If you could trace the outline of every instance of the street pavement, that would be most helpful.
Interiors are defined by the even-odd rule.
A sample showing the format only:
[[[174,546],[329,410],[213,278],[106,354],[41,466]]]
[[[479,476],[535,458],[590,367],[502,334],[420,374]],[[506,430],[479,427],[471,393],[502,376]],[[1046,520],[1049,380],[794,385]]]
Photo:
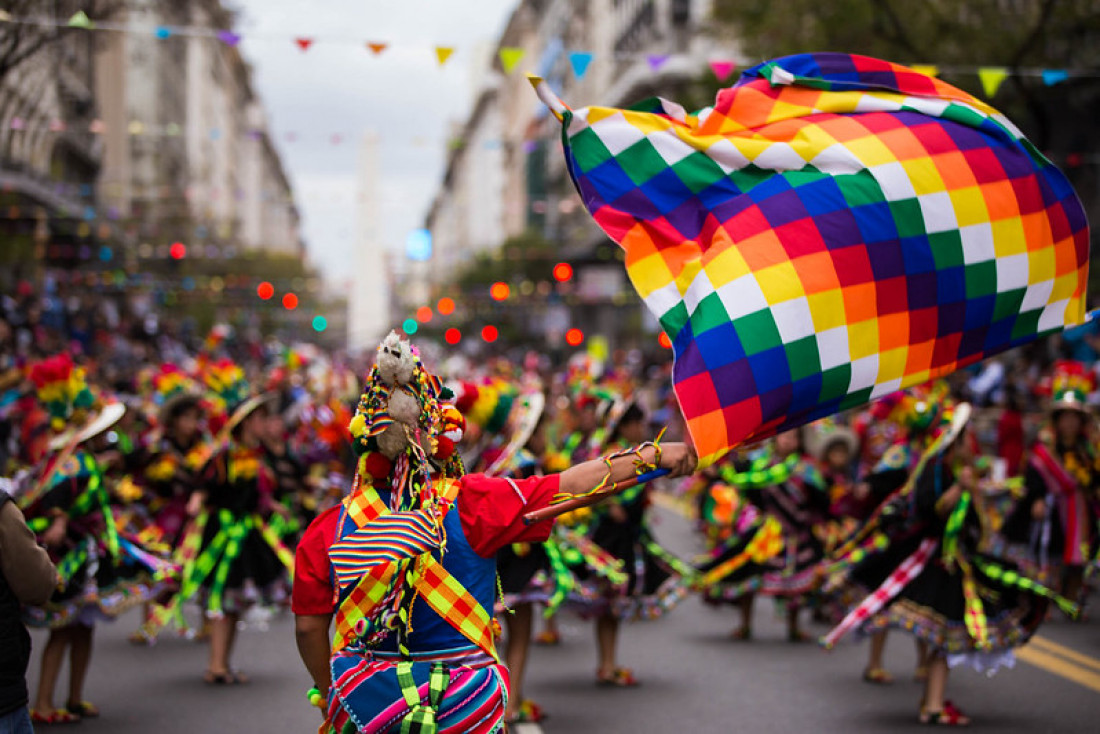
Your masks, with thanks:
[[[783,623],[768,600],[757,601],[755,640],[737,643],[727,638],[737,619],[733,609],[711,609],[691,597],[661,621],[626,625],[621,638],[621,663],[632,668],[643,684],[635,689],[598,689],[594,684],[595,656],[592,625],[572,618],[562,619],[563,643],[555,648],[534,648],[526,691],[551,715],[540,727],[545,734],[657,732],[863,733],[915,730],[921,688],[910,680],[916,657],[910,636],[894,632],[887,648],[887,664],[898,680],[893,686],[871,686],[859,680],[866,653],[865,645],[847,643],[827,654],[813,644],[786,643]],[[136,648],[125,641],[139,620],[135,614],[99,627],[86,697],[99,705],[104,715],[71,728],[89,734],[316,732],[320,716],[304,700],[309,681],[297,658],[289,616],[270,619],[265,630],[254,625],[242,631],[234,663],[253,678],[248,686],[211,687],[200,681],[207,655],[204,645],[168,637],[152,648]],[[1072,624],[1057,618],[1043,627],[1039,637],[1020,652],[1017,667],[990,678],[968,670],[955,671],[949,685],[949,696],[974,719],[973,731],[1038,734],[1100,732],[1100,626],[1094,621]],[[655,533],[670,548],[687,558],[699,549],[688,522],[666,502],[655,513]],[[539,734],[539,727],[527,725],[518,734]],[[28,677],[33,690],[37,674],[37,659]],[[45,635],[34,633],[39,650]],[[807,625],[817,635],[824,627]]]

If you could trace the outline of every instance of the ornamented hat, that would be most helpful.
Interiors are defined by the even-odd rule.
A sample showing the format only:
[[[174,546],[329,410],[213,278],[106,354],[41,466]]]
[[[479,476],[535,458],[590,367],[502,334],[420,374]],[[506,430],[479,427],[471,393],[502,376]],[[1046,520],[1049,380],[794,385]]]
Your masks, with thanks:
[[[1090,393],[1096,391],[1096,378],[1082,362],[1070,360],[1061,360],[1054,363],[1049,389],[1052,400],[1050,407],[1051,412],[1058,412],[1064,410],[1072,410],[1087,414],[1089,413],[1087,400]]]
[[[49,428],[54,434],[49,444],[50,450],[57,450],[71,444],[78,444],[91,439],[114,425],[125,412],[125,407],[117,401],[106,401],[95,395],[86,381],[84,370],[75,366],[68,354],[60,354],[32,365],[29,376],[36,389],[36,395],[49,420]]]
[[[191,406],[199,406],[201,398],[201,390],[198,382],[175,364],[165,363],[152,377],[152,398],[155,405],[159,406],[159,417],[158,422],[161,427],[165,426],[173,416],[178,415]]]
[[[487,434],[494,435],[501,433],[508,423],[518,391],[514,386],[503,380],[498,379],[482,384],[463,382],[457,387],[455,405],[469,421],[473,423]]]
[[[451,402],[454,394],[422,365],[417,349],[392,331],[379,346],[374,367],[369,374],[355,414],[349,425],[354,450],[359,457],[358,476],[365,485],[388,485],[392,491],[392,504],[395,509],[413,509],[435,492],[431,474],[437,470],[445,477],[457,478],[466,473],[455,447],[462,437],[466,422],[461,413]]]
[[[218,361],[204,365],[202,372],[203,381],[207,389],[207,401],[212,410],[214,423],[219,423],[222,416],[228,416],[218,432],[220,434],[227,434],[231,432],[254,411],[268,402],[272,396],[268,394],[252,395],[250,386],[243,369],[230,359],[223,359]]]
[[[805,443],[807,452],[819,461],[823,461],[830,447],[837,443],[843,443],[853,457],[857,454],[859,443],[855,433],[848,427],[837,423],[829,417],[807,425],[805,433]]]

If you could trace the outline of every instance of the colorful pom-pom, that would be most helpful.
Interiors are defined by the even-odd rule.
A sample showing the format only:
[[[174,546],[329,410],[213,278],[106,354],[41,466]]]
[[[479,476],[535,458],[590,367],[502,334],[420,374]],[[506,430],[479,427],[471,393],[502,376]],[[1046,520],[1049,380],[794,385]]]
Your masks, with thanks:
[[[364,472],[374,479],[381,479],[389,475],[393,467],[393,463],[389,459],[379,452],[371,452],[364,457],[363,468]]]
[[[450,458],[453,454],[455,449],[455,444],[451,439],[445,436],[441,436],[437,438],[437,446],[434,454],[436,458],[443,460]]]

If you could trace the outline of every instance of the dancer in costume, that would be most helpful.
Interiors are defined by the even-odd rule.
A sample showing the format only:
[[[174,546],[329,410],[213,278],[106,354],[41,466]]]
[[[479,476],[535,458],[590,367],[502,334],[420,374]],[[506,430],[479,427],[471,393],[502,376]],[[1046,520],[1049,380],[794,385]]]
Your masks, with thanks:
[[[1088,429],[1092,421],[1085,399],[1095,387],[1094,376],[1079,362],[1062,361],[1055,364],[1051,382],[1050,420],[1032,447],[1025,476],[1026,493],[1006,519],[1002,530],[1014,558],[1023,563],[1046,583],[1056,585],[1067,598],[1081,602],[1085,567],[1096,551],[1100,505],[1100,453],[1090,441]]]
[[[813,531],[826,517],[829,500],[822,477],[811,458],[804,453],[800,430],[780,434],[762,454],[754,458],[746,471],[736,472],[728,466],[724,479],[740,492],[742,500],[753,505],[747,529],[713,551],[708,561],[700,566],[701,577],[696,582],[708,603],[734,603],[741,609],[741,625],[730,634],[733,639],[747,640],[752,638],[753,603],[758,593],[782,599],[787,607],[788,639],[795,643],[809,639],[799,626],[799,611],[819,581],[817,565],[823,557],[824,547]]]
[[[545,716],[540,706],[525,697],[523,684],[532,635],[535,604],[547,604],[553,592],[550,561],[547,548],[548,543],[515,543],[504,546],[497,554],[497,571],[500,583],[501,604],[507,612],[504,616],[506,639],[504,659],[510,674],[510,692],[504,720],[509,724],[540,722]],[[498,442],[483,454],[480,463],[486,476],[498,476],[521,480],[545,475],[546,429],[545,399],[540,390],[530,388],[512,398],[507,422],[502,433],[504,442]],[[459,403],[470,395],[471,390],[480,395],[474,385],[463,385],[464,390]],[[476,397],[469,416],[479,414]]]
[[[450,396],[424,368],[410,345],[391,333],[381,346],[351,429],[361,458],[353,491],[341,506],[321,514],[308,529],[298,549],[294,593],[298,648],[316,686],[310,700],[325,710],[324,732],[395,732],[415,728],[424,733],[497,732],[503,729],[508,692],[507,671],[497,658],[493,617],[496,553],[509,543],[545,541],[553,522],[525,523],[523,515],[606,481],[620,482],[655,464],[679,476],[695,469],[695,454],[683,444],[639,447],[635,453],[605,462],[588,462],[556,475],[518,480],[464,474],[461,461],[440,438],[463,429],[461,413],[444,403]],[[330,643],[329,628],[335,619],[335,639]]]
[[[222,362],[209,366],[208,383],[221,394],[231,412],[218,450],[200,473],[200,489],[192,495],[190,513],[198,518],[202,541],[194,558],[185,569],[180,596],[183,600],[196,596],[210,624],[210,648],[208,666],[203,678],[209,684],[248,683],[248,677],[230,666],[238,622],[246,609],[257,603],[268,605],[284,600],[288,592],[288,573],[293,557],[265,521],[274,504],[274,477],[266,461],[262,440],[268,400],[267,396],[251,396],[241,368],[232,363]]]
[[[981,500],[975,471],[968,464],[963,439],[971,407],[964,403],[945,411],[942,431],[919,468],[912,484],[897,503],[900,527],[892,533],[887,547],[866,557],[852,572],[851,582],[866,593],[863,599],[822,642],[831,647],[853,628],[868,632],[893,626],[909,631],[929,645],[931,656],[919,717],[922,723],[957,726],[969,724],[969,719],[944,696],[949,669],[964,663],[989,674],[1012,663],[1012,649],[1027,642],[1043,620],[1050,599],[1069,611],[1074,606],[1012,567],[978,551],[984,542]]]
[[[139,481],[146,490],[146,508],[150,524],[143,532],[158,544],[172,550],[181,548],[189,520],[188,507],[191,496],[198,487],[198,473],[210,457],[212,449],[203,429],[203,409],[197,383],[179,369],[166,364],[153,379],[156,401],[160,405],[157,431],[144,459]],[[135,644],[152,644],[171,617],[164,608],[147,605],[142,626],[128,638]],[[175,618],[181,632],[190,632],[180,614]]]
[[[593,514],[589,529],[589,538],[619,561],[627,577],[626,585],[605,587],[605,598],[598,608],[596,631],[598,659],[596,678],[598,685],[629,687],[639,684],[632,671],[618,664],[617,647],[620,625],[623,620],[656,619],[682,599],[686,592],[681,575],[691,572],[656,542],[646,519],[646,512],[649,502],[649,484],[640,484],[602,504]],[[622,451],[640,442],[649,430],[646,414],[634,399],[619,399],[610,410],[606,430],[607,440],[603,448],[604,453]]]
[[[119,532],[109,501],[105,462],[111,460],[102,437],[126,412],[122,404],[96,398],[86,382],[82,371],[65,354],[32,366],[30,376],[51,423],[50,453],[36,473],[35,484],[17,498],[32,527],[58,567],[59,588],[45,606],[26,608],[27,624],[51,629],[42,654],[39,684],[31,715],[37,724],[68,723],[98,715],[98,708],[83,699],[83,688],[90,664],[95,621],[113,618],[163,592],[171,574],[170,566],[156,559]],[[67,703],[63,709],[54,706],[54,691],[66,651],[69,655],[70,677]]]
[[[849,508],[858,524],[856,528],[839,548],[832,549],[829,560],[823,565],[823,574],[827,579],[822,594],[844,610],[834,615],[840,619],[857,601],[848,582],[851,569],[870,553],[878,552],[888,543],[896,514],[894,506],[886,504],[902,489],[917,470],[925,453],[941,428],[944,407],[952,404],[948,385],[942,381],[933,381],[904,392],[893,393],[876,402],[867,413],[875,418],[869,425],[862,422],[864,435],[874,442],[873,451],[863,454],[860,464],[864,469]],[[888,631],[881,628],[870,635],[868,658],[862,677],[865,682],[878,685],[894,683],[894,676],[885,668],[884,660]],[[915,641],[917,662],[914,679],[922,682],[927,679],[929,656],[927,644],[919,638]]]

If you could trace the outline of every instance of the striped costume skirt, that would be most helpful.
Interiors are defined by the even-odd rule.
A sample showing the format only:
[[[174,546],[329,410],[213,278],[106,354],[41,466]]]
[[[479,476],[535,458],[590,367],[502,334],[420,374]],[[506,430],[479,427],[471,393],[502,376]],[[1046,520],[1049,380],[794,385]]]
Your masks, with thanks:
[[[471,650],[451,655],[445,653],[416,655],[409,670],[422,707],[433,704],[431,680],[433,666],[442,665],[445,684],[441,697],[437,697],[434,717],[440,734],[491,734],[502,731],[509,684],[507,669],[481,652],[471,656]],[[320,732],[344,732],[349,722],[360,734],[380,734],[400,731],[402,722],[413,710],[398,675],[399,659],[375,653],[345,651],[334,654],[331,660],[333,686],[329,695],[327,722]]]

